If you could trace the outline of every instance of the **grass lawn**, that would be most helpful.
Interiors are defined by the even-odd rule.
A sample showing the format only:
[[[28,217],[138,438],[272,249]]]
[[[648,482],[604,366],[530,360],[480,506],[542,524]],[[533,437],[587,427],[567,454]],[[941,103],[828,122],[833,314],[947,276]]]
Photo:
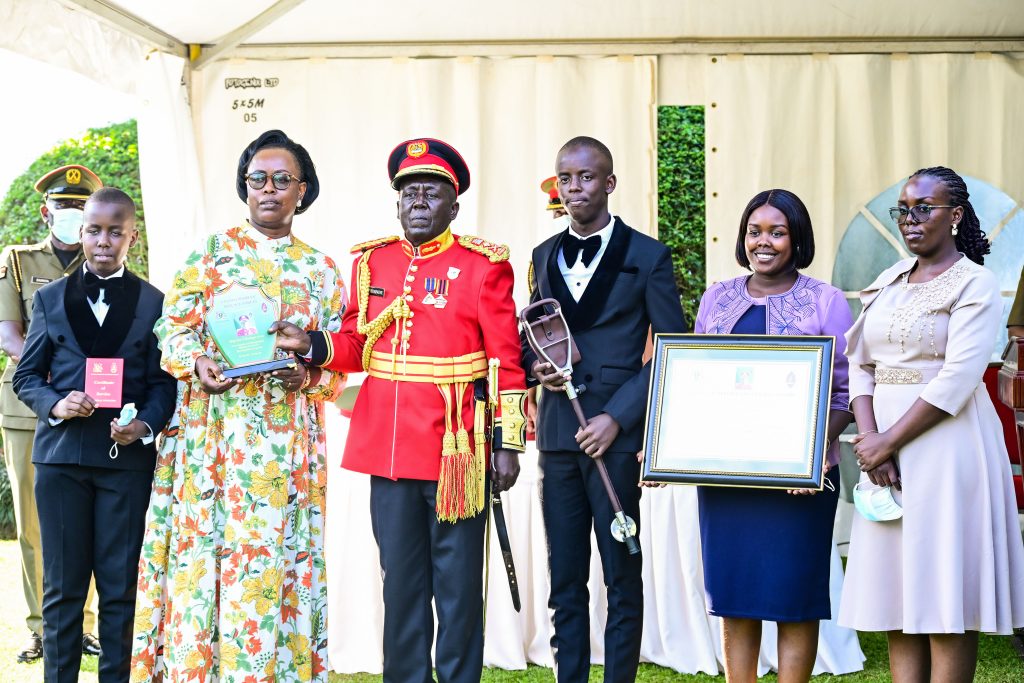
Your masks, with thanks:
[[[0,605],[5,606],[0,621],[0,681],[7,683],[37,683],[42,680],[42,663],[16,664],[16,654],[26,640],[27,630],[24,625],[23,602],[17,544],[13,541],[0,541]],[[977,683],[1021,683],[1024,679],[1024,664],[1018,655],[1009,637],[981,636]],[[889,682],[887,654],[884,635],[861,633],[860,641],[867,658],[865,671],[845,676],[818,676],[814,682],[840,681],[844,683]],[[485,670],[482,681],[489,683],[554,681],[551,669],[532,666],[525,671]],[[715,682],[724,683],[724,678],[704,675],[681,675],[669,669],[644,664],[637,680],[643,683],[657,683],[671,681]],[[380,681],[382,677],[364,674],[347,675],[331,674],[330,683],[366,683]],[[95,683],[97,661],[95,657],[84,657],[80,682]],[[593,667],[590,681],[603,681],[603,671],[601,667]],[[774,681],[777,677],[770,675],[761,680]]]

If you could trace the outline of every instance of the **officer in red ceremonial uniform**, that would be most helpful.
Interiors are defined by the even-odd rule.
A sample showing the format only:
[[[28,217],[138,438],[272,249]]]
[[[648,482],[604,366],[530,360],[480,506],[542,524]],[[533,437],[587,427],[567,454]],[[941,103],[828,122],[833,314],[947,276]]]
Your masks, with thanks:
[[[458,152],[440,140],[421,139],[404,142],[392,151],[387,165],[405,238],[388,237],[357,245],[351,298],[339,333],[307,332],[292,325],[277,323],[279,348],[305,355],[309,363],[340,371],[369,373],[355,404],[342,467],[371,475],[371,517],[384,577],[384,682],[421,683],[432,681],[433,597],[439,625],[435,664],[439,683],[477,683],[481,677],[483,652],[482,583],[488,478],[497,492],[513,486],[519,471],[517,452],[524,449],[525,374],[520,365],[520,348],[508,248],[472,236],[454,236],[449,227],[459,211],[457,197],[469,187],[469,170]],[[495,420],[493,460],[488,464],[487,413]]]

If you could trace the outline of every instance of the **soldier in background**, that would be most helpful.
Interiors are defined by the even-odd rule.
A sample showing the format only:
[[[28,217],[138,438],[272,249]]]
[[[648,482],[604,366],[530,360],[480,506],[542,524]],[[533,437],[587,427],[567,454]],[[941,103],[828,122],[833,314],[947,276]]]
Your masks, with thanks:
[[[562,203],[558,190],[557,181],[557,176],[552,176],[542,181],[540,188],[546,195],[547,199],[545,210],[551,212],[552,222],[552,234],[556,234],[568,228],[570,221],[567,211]],[[537,386],[528,387],[527,401],[526,431],[529,439],[533,439],[536,432],[536,420],[538,407],[537,400]],[[528,267],[527,278],[527,285],[532,296],[533,270],[533,264],[531,259]]]
[[[0,382],[0,426],[2,430],[4,459],[11,487],[21,554],[24,593],[28,612],[27,625],[31,633],[29,642],[17,655],[18,662],[28,662],[42,658],[42,563],[39,526],[34,489],[34,469],[32,465],[32,447],[37,418],[35,414],[16,397],[11,384],[17,362],[20,358],[32,313],[32,297],[39,288],[72,272],[83,264],[80,234],[85,200],[103,184],[94,172],[83,166],[71,165],[55,169],[38,180],[34,188],[44,196],[39,212],[49,231],[47,238],[37,244],[8,246],[0,259],[0,348],[9,358]],[[90,586],[84,617],[83,654],[100,655],[99,641],[94,634],[96,621],[94,588]]]

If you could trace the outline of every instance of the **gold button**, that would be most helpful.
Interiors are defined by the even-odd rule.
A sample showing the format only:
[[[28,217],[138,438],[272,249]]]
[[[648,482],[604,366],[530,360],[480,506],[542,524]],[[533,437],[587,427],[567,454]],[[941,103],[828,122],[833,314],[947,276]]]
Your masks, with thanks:
[[[414,311],[410,311],[408,317],[411,318],[413,317],[415,313]]]
[[[405,325],[407,328],[411,328],[413,324],[411,320],[407,320],[405,324]]]
[[[403,292],[408,295],[411,291],[411,287],[408,286],[408,285],[403,288]]]
[[[405,295],[405,300],[409,302],[413,301],[413,296],[409,295]]]
[[[416,265],[411,265],[410,267],[410,271],[413,272],[419,271],[418,270],[418,266]]]
[[[408,283],[409,282],[413,282],[415,281],[415,277],[412,275],[408,275],[406,279]]]

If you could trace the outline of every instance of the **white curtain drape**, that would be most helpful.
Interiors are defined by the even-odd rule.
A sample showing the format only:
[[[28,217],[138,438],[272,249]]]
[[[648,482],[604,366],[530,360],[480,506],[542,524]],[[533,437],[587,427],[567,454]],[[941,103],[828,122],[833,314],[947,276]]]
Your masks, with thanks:
[[[658,72],[663,81],[686,76],[703,66],[703,102],[706,108],[707,276],[709,283],[739,274],[733,255],[740,213],[748,200],[759,191],[774,187],[790,188],[804,200],[814,221],[817,257],[806,273],[829,282],[839,244],[846,227],[868,201],[919,168],[941,164],[991,184],[1020,203],[1024,196],[1024,155],[1019,154],[1019,122],[1024,119],[1024,60],[1005,55],[981,54],[731,56],[703,57],[699,66],[693,59],[662,60]],[[1016,283],[1024,256],[1022,234],[1010,239],[1011,231],[999,231],[992,250],[1013,250],[1021,257],[1006,265]],[[1001,217],[989,221],[982,214],[983,228],[992,233]]]
[[[656,233],[655,194],[655,60],[649,57],[623,58],[563,58],[371,60],[316,60],[216,63],[196,75],[193,85],[195,126],[205,201],[206,224],[180,226],[194,236],[236,225],[246,217],[246,208],[235,195],[234,176],[239,153],[262,131],[278,127],[308,149],[318,169],[322,192],[314,207],[295,220],[296,235],[331,255],[340,258],[358,241],[401,232],[395,216],[395,194],[389,185],[385,162],[394,145],[412,137],[437,137],[453,145],[465,158],[471,171],[471,187],[460,199],[461,209],[453,230],[510,245],[517,277],[516,295],[524,300],[526,264],[532,247],[550,234],[550,217],[544,210],[546,200],[539,188],[540,180],[554,174],[555,155],[560,145],[574,135],[589,134],[605,142],[613,152],[619,184],[611,199],[612,210],[642,232]]]

